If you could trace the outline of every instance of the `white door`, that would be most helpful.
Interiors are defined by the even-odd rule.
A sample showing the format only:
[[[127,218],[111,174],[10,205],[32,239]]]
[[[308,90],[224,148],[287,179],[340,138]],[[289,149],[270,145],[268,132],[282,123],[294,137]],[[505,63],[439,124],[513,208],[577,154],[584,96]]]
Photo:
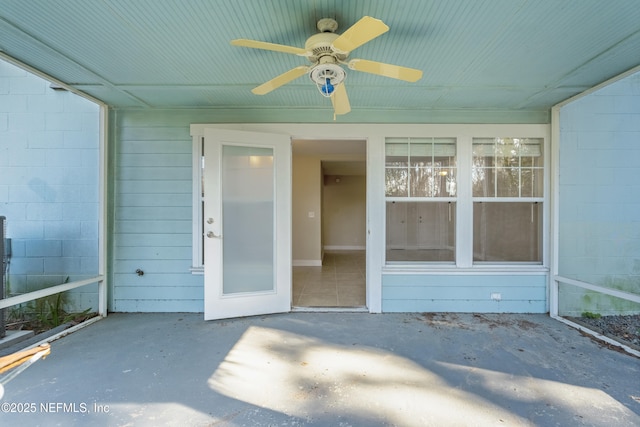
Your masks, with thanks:
[[[206,129],[204,144],[204,232],[205,320],[291,311],[291,144],[289,136],[215,129]]]

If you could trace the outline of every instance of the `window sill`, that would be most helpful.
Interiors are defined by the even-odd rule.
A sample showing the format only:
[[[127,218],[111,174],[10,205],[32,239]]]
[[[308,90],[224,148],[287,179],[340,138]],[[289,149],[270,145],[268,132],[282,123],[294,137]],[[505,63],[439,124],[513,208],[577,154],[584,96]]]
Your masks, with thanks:
[[[519,264],[506,264],[476,265],[464,268],[453,265],[439,264],[418,264],[414,265],[408,264],[399,264],[397,265],[386,265],[382,267],[382,274],[427,274],[440,275],[444,274],[459,275],[493,274],[508,275],[544,275],[549,274],[549,268],[543,265]]]

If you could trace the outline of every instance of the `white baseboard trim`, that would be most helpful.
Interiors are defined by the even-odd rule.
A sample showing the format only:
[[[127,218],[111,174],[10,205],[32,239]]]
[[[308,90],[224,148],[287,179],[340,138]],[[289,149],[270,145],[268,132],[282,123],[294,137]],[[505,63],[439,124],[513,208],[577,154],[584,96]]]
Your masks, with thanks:
[[[322,266],[322,260],[293,260],[292,263],[293,266]]]
[[[330,245],[326,245],[325,247],[324,245],[324,250],[365,250],[367,246],[348,246]]]

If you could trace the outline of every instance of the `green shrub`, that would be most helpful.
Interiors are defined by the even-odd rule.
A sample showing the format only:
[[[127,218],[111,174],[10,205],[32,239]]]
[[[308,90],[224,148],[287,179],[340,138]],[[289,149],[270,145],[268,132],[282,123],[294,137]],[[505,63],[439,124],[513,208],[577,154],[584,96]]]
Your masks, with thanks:
[[[593,319],[597,319],[601,318],[601,315],[598,313],[594,313],[586,311],[587,312],[584,312],[580,315],[584,318]]]

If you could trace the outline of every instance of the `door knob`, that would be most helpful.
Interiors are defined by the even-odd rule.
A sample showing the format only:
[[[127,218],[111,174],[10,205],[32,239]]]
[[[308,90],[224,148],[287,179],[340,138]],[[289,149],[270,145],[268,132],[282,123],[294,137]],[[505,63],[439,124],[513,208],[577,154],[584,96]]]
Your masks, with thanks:
[[[217,235],[212,231],[208,231],[210,232],[206,232],[208,233],[206,234],[208,238],[220,238],[223,236],[219,235]]]

